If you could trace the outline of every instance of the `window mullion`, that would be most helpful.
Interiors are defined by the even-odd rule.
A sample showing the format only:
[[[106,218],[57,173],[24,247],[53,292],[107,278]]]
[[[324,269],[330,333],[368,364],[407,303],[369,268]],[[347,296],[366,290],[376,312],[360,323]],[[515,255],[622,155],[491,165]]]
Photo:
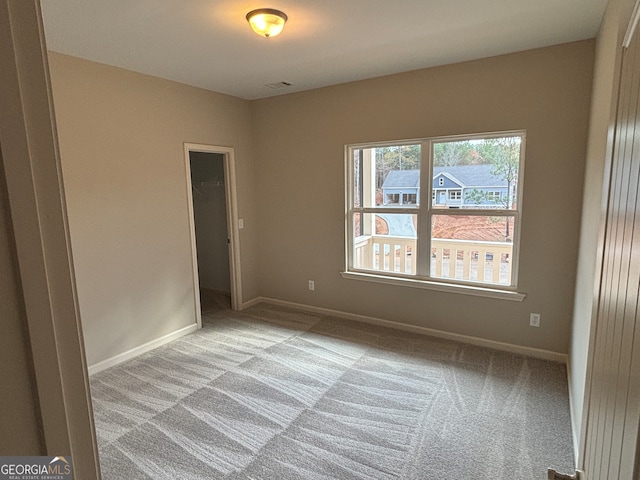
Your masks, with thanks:
[[[420,210],[418,214],[417,227],[417,255],[418,261],[416,271],[417,276],[427,277],[430,273],[431,229],[431,216],[430,211],[431,207],[432,185],[432,148],[430,140],[421,143],[420,153],[421,157],[420,183],[421,187],[420,192]]]

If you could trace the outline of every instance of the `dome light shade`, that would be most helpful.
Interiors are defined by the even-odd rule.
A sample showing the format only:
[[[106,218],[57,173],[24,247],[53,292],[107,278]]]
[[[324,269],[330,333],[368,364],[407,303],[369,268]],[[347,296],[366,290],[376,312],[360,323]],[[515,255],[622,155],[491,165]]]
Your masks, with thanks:
[[[279,10],[265,8],[253,10],[246,14],[246,18],[253,30],[259,35],[267,38],[278,35],[283,30],[285,23],[288,19],[287,15]]]

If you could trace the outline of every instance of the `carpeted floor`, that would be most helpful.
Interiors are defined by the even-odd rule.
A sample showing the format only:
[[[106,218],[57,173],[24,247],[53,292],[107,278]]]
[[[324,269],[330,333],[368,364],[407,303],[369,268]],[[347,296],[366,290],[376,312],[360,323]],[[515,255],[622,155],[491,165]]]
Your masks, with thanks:
[[[205,328],[135,359],[92,376],[91,383],[103,476],[104,480],[135,479],[229,479],[310,480],[347,479],[484,480],[545,479],[548,466],[568,473],[573,467],[566,373],[564,365],[419,335],[261,304],[242,312],[213,309],[204,315]]]

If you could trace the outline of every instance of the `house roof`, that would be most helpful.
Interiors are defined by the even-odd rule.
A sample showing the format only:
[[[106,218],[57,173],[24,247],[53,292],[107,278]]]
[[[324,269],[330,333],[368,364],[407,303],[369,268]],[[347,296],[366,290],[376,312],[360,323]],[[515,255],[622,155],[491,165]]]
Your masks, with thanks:
[[[506,187],[507,183],[505,179],[491,174],[492,165],[486,164],[481,165],[454,166],[440,167],[434,167],[434,179],[441,175],[446,175],[447,177],[465,187]],[[389,172],[383,183],[382,188],[418,188],[420,185],[419,170],[394,170]]]
[[[382,185],[383,188],[418,188],[420,185],[419,170],[391,170],[388,174]]]
[[[504,187],[508,186],[506,180],[500,177],[491,174],[493,166],[489,164],[481,165],[454,166],[440,167],[434,167],[434,178],[441,174],[448,174],[449,178],[456,179],[465,187],[479,187],[481,186]]]

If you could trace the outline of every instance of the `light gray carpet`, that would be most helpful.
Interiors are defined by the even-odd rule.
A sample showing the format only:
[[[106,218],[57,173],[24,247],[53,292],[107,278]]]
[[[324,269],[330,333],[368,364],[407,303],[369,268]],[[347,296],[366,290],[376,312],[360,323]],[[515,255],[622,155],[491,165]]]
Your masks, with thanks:
[[[91,381],[103,476],[105,480],[130,479],[229,479],[309,480],[348,479],[483,480],[546,479],[548,466],[569,473],[573,467],[566,373],[563,365],[439,339],[261,304],[243,312],[213,311],[205,315],[205,328],[131,361],[94,375]]]

